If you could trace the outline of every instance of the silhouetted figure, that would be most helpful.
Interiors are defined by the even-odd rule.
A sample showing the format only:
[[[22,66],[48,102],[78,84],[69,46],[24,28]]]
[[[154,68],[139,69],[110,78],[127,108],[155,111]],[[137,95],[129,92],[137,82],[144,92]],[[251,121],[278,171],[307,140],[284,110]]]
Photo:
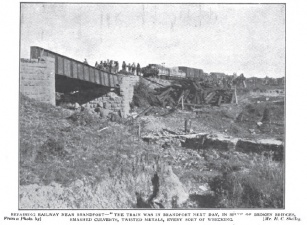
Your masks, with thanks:
[[[115,61],[115,67],[114,65],[115,69],[115,73],[117,73],[119,69],[119,65],[118,61]]]
[[[140,65],[139,63],[138,63],[136,68],[137,74],[138,76],[141,70]]]
[[[108,66],[106,61],[104,61],[103,66],[103,68],[104,72],[107,68],[107,66]]]
[[[96,60],[95,67],[96,68],[98,68],[99,65],[97,61]]]
[[[125,61],[123,61],[122,68],[123,71],[126,71],[126,65]]]
[[[113,71],[112,72],[113,68],[113,60],[110,60],[109,65],[109,72],[112,73]]]
[[[103,68],[103,62],[101,61],[99,65],[99,69],[102,70]]]
[[[127,67],[128,67],[128,72],[131,72],[131,64],[129,63]]]
[[[87,59],[85,58],[83,63],[88,65]]]
[[[135,73],[136,67],[134,62],[131,66],[131,70],[134,76]]]

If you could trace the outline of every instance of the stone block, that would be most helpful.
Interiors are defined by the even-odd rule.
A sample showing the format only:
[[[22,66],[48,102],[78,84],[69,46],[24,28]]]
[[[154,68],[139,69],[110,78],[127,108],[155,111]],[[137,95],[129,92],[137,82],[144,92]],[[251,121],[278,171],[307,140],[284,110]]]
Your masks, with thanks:
[[[100,116],[104,118],[108,117],[109,113],[110,115],[110,110],[106,109],[100,109]]]
[[[111,109],[111,104],[109,102],[105,102],[103,106],[104,109]]]

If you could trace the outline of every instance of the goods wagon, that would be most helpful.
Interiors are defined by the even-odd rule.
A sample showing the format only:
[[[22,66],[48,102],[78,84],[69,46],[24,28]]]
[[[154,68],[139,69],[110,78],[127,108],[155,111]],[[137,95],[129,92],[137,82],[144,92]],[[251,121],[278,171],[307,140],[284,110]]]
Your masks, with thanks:
[[[202,79],[204,78],[204,73],[202,69],[191,68],[189,67],[179,66],[179,69],[185,73],[187,78],[195,80]]]
[[[142,72],[145,77],[156,76],[167,79],[170,77],[179,78],[185,78],[186,76],[186,74],[177,67],[168,68],[161,65],[155,64],[149,64],[149,65],[143,68],[142,67]]]
[[[159,71],[158,76],[169,76],[170,74],[170,68],[165,67],[161,65],[155,64],[149,64],[148,67],[156,69]]]
[[[179,67],[173,67],[171,68],[170,69],[170,76],[174,76],[184,78],[186,77],[186,73],[180,70]]]
[[[184,67],[182,66],[169,68],[161,65],[155,64],[149,64],[147,67],[143,68],[144,73],[143,71],[144,76],[148,77],[151,76],[158,76],[165,79],[182,79],[186,78],[194,80],[206,79],[205,78],[207,74],[204,73],[202,69],[195,69],[197,68]]]
[[[35,46],[31,46],[30,58],[37,59],[43,56],[51,57],[55,59],[55,74],[68,77],[77,79],[110,87],[118,87],[119,82],[119,77],[114,74],[100,70],[94,67],[84,63],[68,57],[62,55],[40,47]]]

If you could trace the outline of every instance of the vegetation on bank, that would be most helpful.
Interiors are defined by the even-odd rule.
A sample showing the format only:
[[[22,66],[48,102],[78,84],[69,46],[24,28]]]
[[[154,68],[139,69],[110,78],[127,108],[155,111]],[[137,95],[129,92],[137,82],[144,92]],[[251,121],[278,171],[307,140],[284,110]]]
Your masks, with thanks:
[[[284,208],[284,175],[283,162],[273,161],[273,153],[269,156],[254,154],[245,154],[232,152],[231,154],[225,153],[221,155],[221,160],[212,163],[222,174],[211,179],[209,182],[210,189],[213,191],[216,198],[216,207],[221,208]]]
[[[126,176],[124,174],[135,173],[136,163],[143,156],[142,160],[153,161],[157,158],[156,146],[146,144],[138,139],[135,128],[128,121],[126,125],[118,124],[109,121],[95,116],[86,111],[80,112],[74,112],[35,101],[21,95],[20,109],[20,185],[35,184],[47,185],[53,182],[59,183],[66,186],[78,179],[85,178],[93,183],[97,183],[107,175],[114,176]]]
[[[136,125],[128,120],[117,123],[110,122],[109,120],[97,117],[85,111],[75,112],[35,101],[21,95],[20,106],[20,185],[27,185],[31,184],[48,185],[55,182],[67,187],[76,180],[85,180],[93,186],[106,179],[120,180],[124,177],[135,177],[149,165],[160,165],[164,163],[163,153],[160,146],[148,144],[138,139]],[[183,174],[191,173],[191,177],[178,177],[182,179],[189,179],[193,182],[196,174],[206,178],[202,180],[208,183],[213,195],[207,194],[212,201],[210,205],[199,202],[198,207],[221,208],[282,208],[284,204],[283,197],[284,189],[284,179],[283,162],[277,162],[268,157],[263,155],[216,151],[217,150],[205,150],[200,160],[204,162],[198,166],[192,166],[188,169],[180,162],[173,162],[176,167],[175,172],[179,171]],[[204,163],[208,167],[207,173],[216,174],[208,177],[202,167]],[[174,152],[173,158],[178,158],[178,153]],[[115,194],[121,191],[114,190]],[[185,148],[180,150],[187,151]]]

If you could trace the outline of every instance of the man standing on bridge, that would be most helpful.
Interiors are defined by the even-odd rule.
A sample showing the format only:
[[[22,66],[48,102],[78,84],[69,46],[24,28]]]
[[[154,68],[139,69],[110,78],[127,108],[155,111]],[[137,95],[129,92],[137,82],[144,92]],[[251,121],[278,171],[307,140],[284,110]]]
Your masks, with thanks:
[[[126,71],[126,65],[125,61],[123,61],[122,68],[123,71]]]
[[[129,63],[127,67],[128,67],[128,72],[131,72],[131,64]]]
[[[140,70],[140,65],[141,64],[137,63],[136,71],[137,75],[139,75],[141,68]]]
[[[119,65],[118,61],[115,61],[115,73],[117,73],[119,69]]]
[[[103,70],[106,71],[107,67],[107,62],[105,60],[103,66],[104,67]]]
[[[102,70],[103,68],[103,62],[101,61],[99,65],[99,69]]]
[[[88,65],[87,59],[85,58],[83,63],[87,65]]]
[[[109,63],[109,72],[112,73],[113,71],[113,60],[110,60]]]
[[[131,66],[131,70],[133,74],[134,76],[135,74],[136,67],[134,62]]]

